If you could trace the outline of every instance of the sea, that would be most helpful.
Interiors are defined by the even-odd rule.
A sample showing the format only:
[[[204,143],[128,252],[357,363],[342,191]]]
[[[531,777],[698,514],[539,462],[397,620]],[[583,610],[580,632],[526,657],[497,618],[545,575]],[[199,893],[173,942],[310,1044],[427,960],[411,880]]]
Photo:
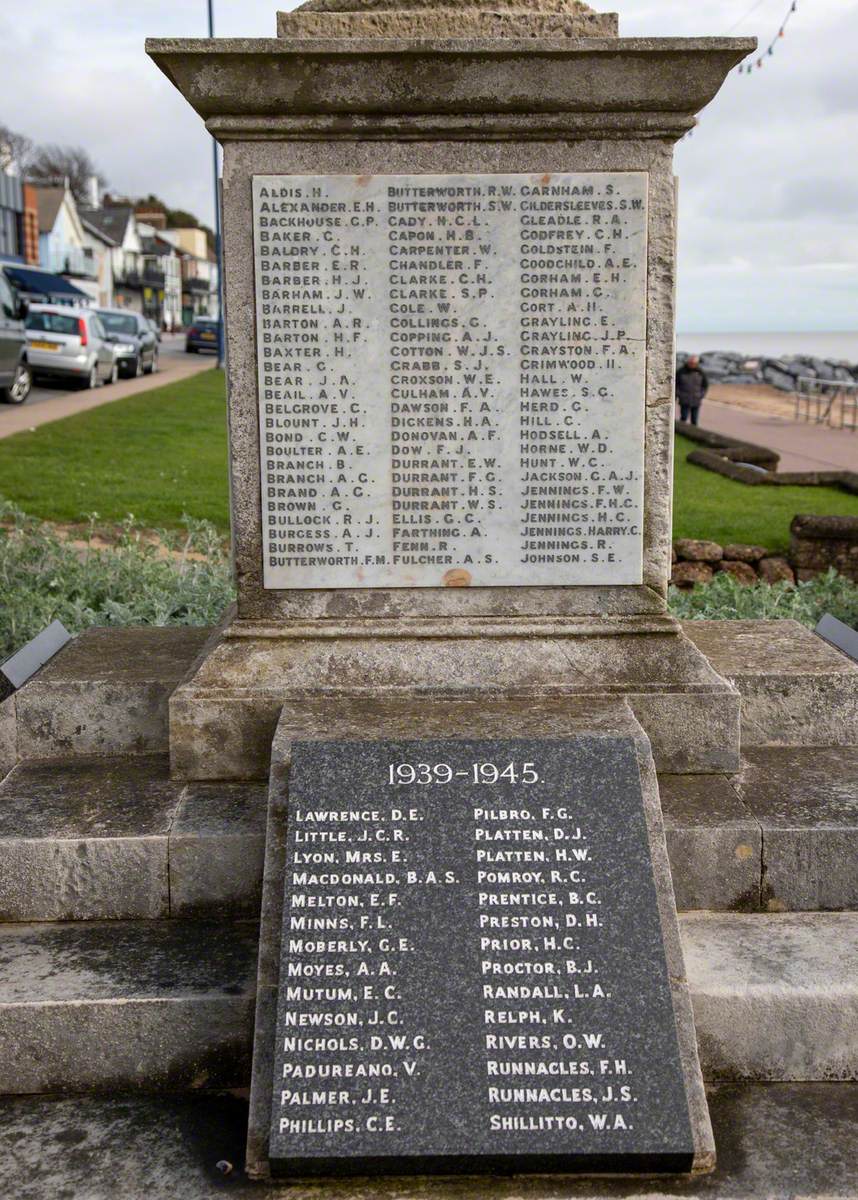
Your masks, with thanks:
[[[677,349],[689,353],[702,353],[708,351],[724,351],[755,357],[811,356],[823,359],[858,364],[858,332],[731,332],[725,333],[677,333]]]

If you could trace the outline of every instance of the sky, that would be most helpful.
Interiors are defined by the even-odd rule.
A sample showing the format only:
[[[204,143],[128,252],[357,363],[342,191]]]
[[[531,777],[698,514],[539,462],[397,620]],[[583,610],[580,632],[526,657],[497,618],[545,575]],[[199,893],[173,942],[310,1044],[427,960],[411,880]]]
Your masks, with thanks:
[[[798,8],[772,58],[750,77],[734,73],[702,117],[699,128],[678,146],[676,162],[680,180],[679,329],[687,332],[858,330],[858,0],[798,0]],[[143,52],[145,36],[206,36],[207,0],[90,0],[71,6],[67,0],[0,0],[0,122],[39,141],[84,145],[117,193],[155,195],[212,222],[211,145],[200,120]],[[758,36],[765,45],[776,35],[791,0],[625,0],[615,5],[592,0],[594,9],[619,8],[623,36]],[[274,36],[276,9],[298,7],[278,0],[215,0],[216,36]]]

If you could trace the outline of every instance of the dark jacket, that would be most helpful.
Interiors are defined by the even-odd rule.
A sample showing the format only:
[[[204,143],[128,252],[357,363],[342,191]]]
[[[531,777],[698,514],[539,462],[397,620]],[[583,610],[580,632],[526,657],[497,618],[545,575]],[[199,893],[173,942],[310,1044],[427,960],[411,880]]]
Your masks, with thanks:
[[[699,368],[691,368],[686,364],[681,367],[676,376],[676,397],[679,404],[694,409],[699,408],[709,389],[709,382],[705,373]]]

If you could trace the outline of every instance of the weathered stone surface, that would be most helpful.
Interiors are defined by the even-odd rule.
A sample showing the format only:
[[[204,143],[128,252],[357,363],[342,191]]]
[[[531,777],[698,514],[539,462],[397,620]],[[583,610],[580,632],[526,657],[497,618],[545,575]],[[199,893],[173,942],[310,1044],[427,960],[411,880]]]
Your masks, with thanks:
[[[742,746],[759,746],[769,744],[804,746],[850,746],[858,743],[858,666],[799,623],[791,621],[684,622],[685,633],[707,657],[715,670],[735,684],[742,696]]]
[[[255,925],[136,921],[0,926],[0,1091],[8,1094],[148,1088],[176,1089],[243,1086],[248,1083],[256,950]]]
[[[663,1200],[678,1197],[694,1200],[853,1200],[858,1193],[858,1171],[854,1151],[854,1131],[858,1121],[858,1084],[724,1084],[710,1089],[709,1100],[719,1153],[716,1173],[695,1179],[641,1183],[617,1180],[551,1180],[528,1178],[453,1181],[349,1180],[323,1186],[284,1188],[250,1182],[243,1173],[243,1147],[248,1105],[233,1096],[213,1094],[191,1096],[23,1097],[0,1100],[0,1151],[9,1176],[15,1179],[15,1200],[44,1200],[48,1196],[83,1200],[216,1200],[226,1194],[238,1200],[309,1200],[310,1196],[332,1200],[465,1200]],[[233,1167],[226,1177],[216,1169],[220,1161]]]
[[[674,586],[685,588],[691,588],[699,584],[710,584],[714,578],[714,570],[708,563],[698,562],[678,562],[672,567],[671,582]]]
[[[692,914],[682,917],[680,924],[693,1000],[702,1062],[706,1079],[799,1080],[841,1080],[858,1078],[858,914],[789,914],[774,916],[726,914]]]
[[[397,700],[407,708],[417,699],[482,702],[526,697],[529,703],[562,698],[572,701],[587,696],[626,697],[652,743],[657,768],[674,773],[732,771],[738,767],[739,699],[685,638],[654,633],[573,638],[478,638],[298,639],[279,636],[275,627],[270,637],[228,637],[223,639],[201,667],[171,698],[171,756],[174,775],[189,779],[266,778],[271,742],[281,708],[288,701],[305,701],[315,690],[342,699]]]
[[[724,549],[718,544],[711,541],[695,539],[679,539],[673,544],[680,559],[692,562],[716,563],[724,558]]]
[[[770,911],[858,909],[858,749],[854,747],[748,749],[735,785],[746,806],[763,830],[763,903]]]
[[[278,36],[295,38],[324,37],[442,38],[485,37],[612,37],[618,34],[618,14],[596,12],[578,0],[536,0],[531,5],[518,0],[466,0],[457,4],[452,0],[442,3],[399,0],[361,4],[348,0],[333,0],[324,4],[306,3],[293,12],[278,12],[277,17]]]
[[[265,785],[216,783],[189,785],[184,791],[170,837],[170,910],[173,917],[197,917],[223,914],[257,916],[261,894],[267,797]]]
[[[18,750],[20,758],[162,752],[168,749],[167,699],[199,655],[211,631],[204,628],[90,628],[67,646],[15,695],[18,733]]]
[[[0,702],[0,781],[10,771],[17,761],[17,726],[15,702],[15,697],[11,696],[4,701]]]
[[[794,571],[787,559],[776,556],[762,559],[758,565],[759,576],[764,581],[770,584],[785,582],[791,584],[795,584],[796,580]]]
[[[758,582],[758,577],[753,567],[749,563],[738,561],[730,561],[724,560],[718,566],[718,571],[729,574],[739,583],[745,586],[752,586]]]
[[[659,784],[667,841],[677,905],[680,910],[755,911],[760,907],[762,841],[759,824],[748,812],[726,776],[682,776],[660,775]]]
[[[124,758],[26,762],[18,765],[0,786],[0,921],[63,921],[129,918],[158,918],[169,914],[168,834],[179,803],[180,787],[170,781],[165,757],[144,755]]]
[[[829,516],[799,515],[794,518],[791,527],[790,561],[796,569],[799,580],[809,579],[832,568],[848,578],[858,581],[858,518],[845,516]]]
[[[766,557],[768,553],[767,549],[764,547],[740,543],[732,543],[724,546],[724,558],[728,560],[754,564]]]

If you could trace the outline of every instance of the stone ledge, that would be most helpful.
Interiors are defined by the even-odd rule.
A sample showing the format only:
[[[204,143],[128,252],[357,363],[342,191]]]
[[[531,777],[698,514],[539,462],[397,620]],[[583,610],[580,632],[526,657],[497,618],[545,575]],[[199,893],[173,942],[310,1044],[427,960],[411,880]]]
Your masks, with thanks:
[[[174,776],[187,779],[267,779],[271,744],[281,709],[286,702],[310,703],[315,699],[398,703],[406,710],[423,709],[428,704],[469,703],[576,704],[594,699],[626,699],[650,739],[658,769],[678,773],[733,771],[739,766],[739,695],[716,673],[688,639],[670,634],[613,635],[576,638],[413,639],[347,641],[223,638],[197,671],[171,697],[171,759]]]
[[[247,1104],[234,1096],[214,1094],[190,1096],[30,1097],[0,1100],[0,1151],[15,1182],[15,1200],[44,1200],[47,1196],[102,1200],[218,1200],[226,1194],[240,1200],[343,1200],[494,1200],[697,1200],[781,1200],[799,1196],[804,1200],[853,1200],[858,1191],[854,1136],[858,1121],[858,1084],[722,1085],[711,1089],[708,1096],[719,1154],[716,1174],[696,1180],[627,1181],[524,1178],[442,1181],[352,1180],[307,1188],[253,1184],[243,1173],[243,1146],[247,1123]],[[215,1167],[222,1160],[234,1167],[225,1178]]]
[[[63,649],[14,696],[17,728],[17,754],[19,759],[126,753],[164,753],[167,749],[167,699],[197,659],[212,631],[205,628],[93,628],[86,630]]]
[[[172,921],[152,921],[0,926],[0,1089],[7,1094],[147,1088],[177,1089],[242,1086],[248,1079],[256,955],[255,925],[217,925]]]
[[[257,916],[259,910],[267,797],[265,785],[207,784],[185,786],[170,779],[167,756],[120,756],[104,758],[29,761],[18,766],[0,786],[0,922],[63,921]]]
[[[707,1080],[814,1081],[858,1079],[858,913],[840,914],[790,914],[774,916],[727,914],[686,914],[680,923],[704,1073]]]
[[[683,630],[712,664],[713,668],[736,687],[742,696],[742,748],[768,745],[799,746],[850,746],[858,744],[858,665],[796,621],[683,621]]]

